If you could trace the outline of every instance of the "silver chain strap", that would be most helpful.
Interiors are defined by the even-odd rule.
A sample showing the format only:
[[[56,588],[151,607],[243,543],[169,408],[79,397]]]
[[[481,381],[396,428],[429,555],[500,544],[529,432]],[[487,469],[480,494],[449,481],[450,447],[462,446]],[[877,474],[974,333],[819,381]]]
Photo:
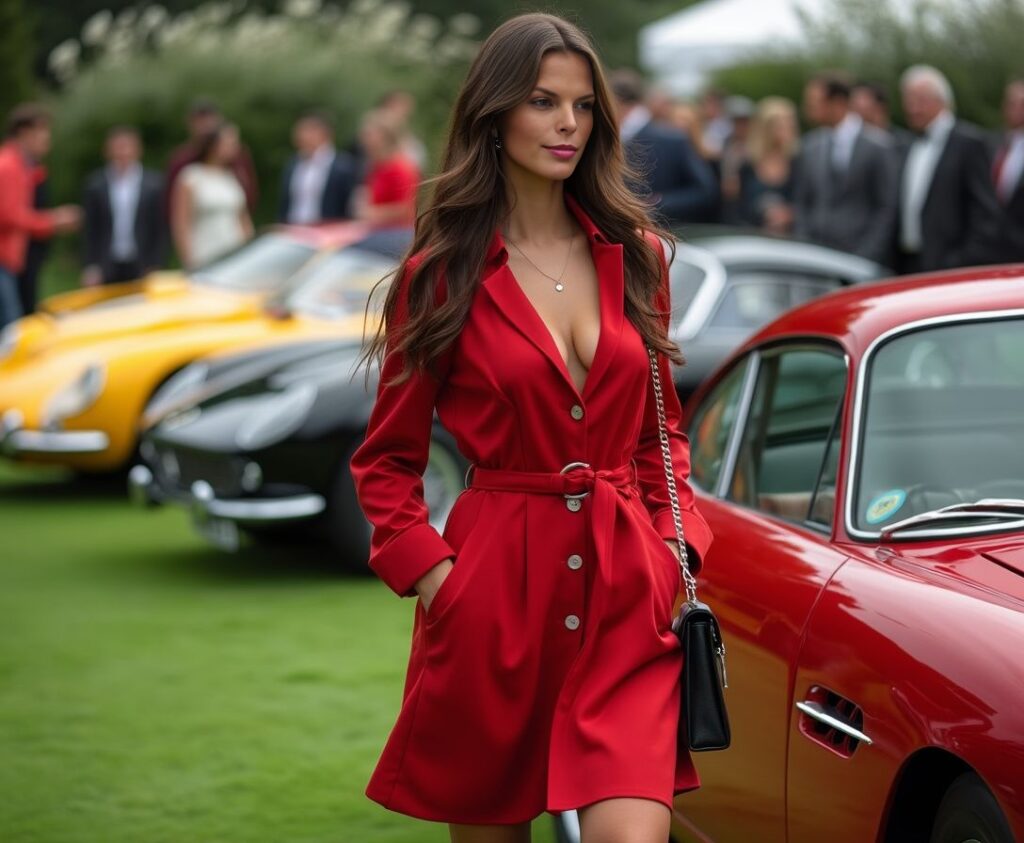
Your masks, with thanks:
[[[671,502],[673,518],[680,555],[680,565],[685,584],[688,602],[692,604],[697,602],[696,591],[696,582],[690,571],[675,480],[671,457],[659,368],[654,349],[647,345],[652,377],[654,385],[659,425],[659,437],[663,459],[667,486]]]

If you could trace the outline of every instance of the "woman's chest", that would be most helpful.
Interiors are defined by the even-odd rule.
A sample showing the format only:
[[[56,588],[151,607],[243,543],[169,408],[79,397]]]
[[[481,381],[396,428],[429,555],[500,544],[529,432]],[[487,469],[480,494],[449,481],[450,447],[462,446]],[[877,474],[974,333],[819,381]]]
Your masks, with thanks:
[[[530,407],[542,416],[547,408],[561,417],[575,406],[589,413],[627,415],[644,402],[649,363],[642,336],[624,315],[622,299],[603,285],[596,285],[592,293],[598,300],[581,303],[582,314],[566,309],[548,310],[540,300],[536,305],[509,270],[477,292],[460,334],[454,343],[444,391],[468,407],[489,403],[519,409]]]
[[[557,276],[549,275],[542,269],[523,259],[510,258],[508,267],[527,302],[542,324],[578,391],[582,392],[595,359],[602,331],[600,280],[588,253],[565,262]]]

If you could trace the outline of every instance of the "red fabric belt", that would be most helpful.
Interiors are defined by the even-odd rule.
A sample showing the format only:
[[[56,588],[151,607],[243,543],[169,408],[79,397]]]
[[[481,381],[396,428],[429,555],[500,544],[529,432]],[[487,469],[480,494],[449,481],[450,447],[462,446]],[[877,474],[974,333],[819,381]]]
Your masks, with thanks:
[[[549,472],[495,469],[490,469],[474,465],[470,467],[467,487],[471,487],[491,490],[559,494],[569,497],[585,497],[597,487],[599,481],[618,488],[625,488],[638,483],[635,462],[631,461],[615,469],[595,469],[584,463],[570,463],[559,472]]]

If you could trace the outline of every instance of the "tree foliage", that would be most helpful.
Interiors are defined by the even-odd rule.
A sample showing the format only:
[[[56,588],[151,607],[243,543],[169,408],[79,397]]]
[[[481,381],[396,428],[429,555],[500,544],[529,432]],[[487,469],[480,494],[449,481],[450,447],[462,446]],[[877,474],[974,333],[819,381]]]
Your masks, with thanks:
[[[603,59],[613,65],[636,64],[636,34],[641,26],[691,4],[694,0],[589,0],[585,5],[579,0],[549,0],[539,3],[522,0],[475,0],[471,5],[462,0],[412,0],[408,4],[412,13],[430,14],[443,20],[470,10],[481,22],[482,31],[486,32],[508,17],[520,12],[541,10],[563,15],[583,26],[595,39]],[[85,23],[96,14],[108,10],[115,16],[126,10],[141,11],[143,5],[136,0],[75,0],[74,4],[63,0],[32,0],[32,11],[39,37],[39,50],[35,57],[35,68],[40,75],[46,73],[47,59],[52,49],[68,39],[76,37]],[[245,0],[231,3],[237,8],[272,13],[282,8],[282,0]],[[161,5],[171,16],[196,9],[204,0],[160,0]],[[347,10],[356,0],[335,0],[334,7]]]
[[[34,87],[30,70],[31,58],[31,40],[28,22],[26,18],[22,0],[0,0],[0,117],[7,114],[11,107],[32,97]]]

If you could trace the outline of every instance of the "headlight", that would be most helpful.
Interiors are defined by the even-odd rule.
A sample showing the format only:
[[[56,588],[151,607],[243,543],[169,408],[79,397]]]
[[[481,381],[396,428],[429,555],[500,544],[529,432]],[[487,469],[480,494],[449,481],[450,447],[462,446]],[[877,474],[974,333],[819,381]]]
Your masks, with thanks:
[[[185,395],[206,381],[209,373],[209,365],[204,362],[197,362],[184,367],[169,378],[157,389],[145,408],[145,418],[154,419],[162,415]]]
[[[105,366],[101,364],[93,364],[86,367],[76,379],[53,395],[44,410],[42,418],[44,427],[49,427],[66,419],[80,414],[90,407],[101,394],[105,381]]]
[[[17,345],[18,335],[16,323],[11,323],[4,327],[0,332],[0,361],[4,360],[12,354]]]
[[[236,443],[238,447],[247,450],[257,450],[284,439],[293,433],[302,425],[317,396],[317,387],[309,383],[298,383],[279,394],[265,406],[257,410],[240,425],[236,434]]]

